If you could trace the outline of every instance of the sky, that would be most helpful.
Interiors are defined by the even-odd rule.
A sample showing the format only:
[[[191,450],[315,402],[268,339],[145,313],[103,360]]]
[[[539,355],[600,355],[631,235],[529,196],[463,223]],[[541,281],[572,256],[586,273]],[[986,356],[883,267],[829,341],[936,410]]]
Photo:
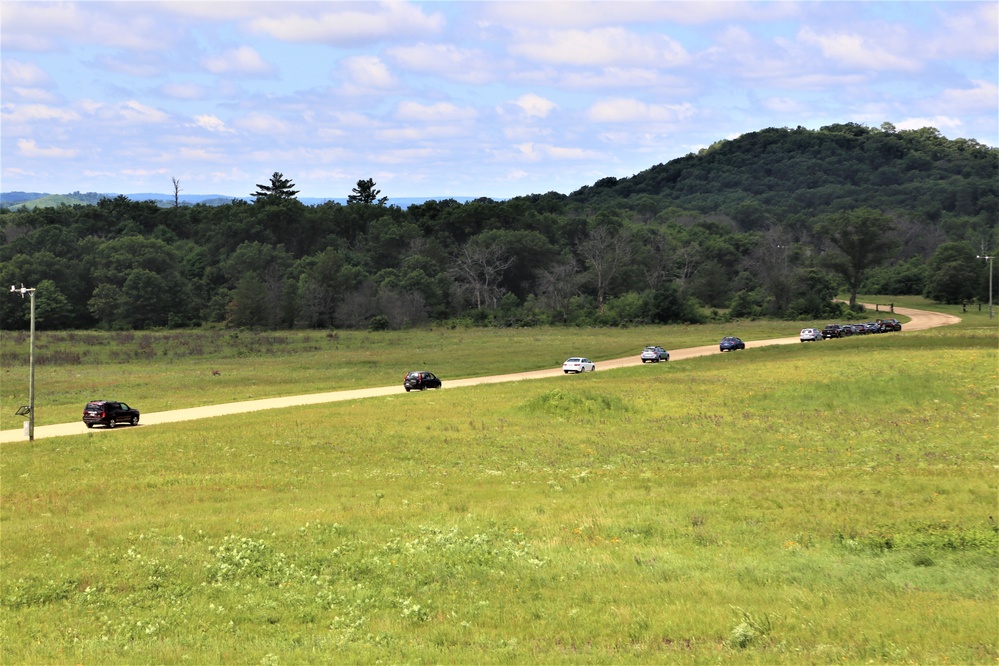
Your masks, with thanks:
[[[899,130],[934,126],[944,136],[999,146],[999,2],[706,2],[548,2],[537,0],[486,2],[359,2],[191,1],[59,2],[0,0],[0,191],[161,193],[202,194],[248,196],[277,171],[293,181],[301,197],[345,198],[361,179],[371,178],[387,197],[508,197],[553,191],[567,194],[607,176],[626,177],[738,135],[771,127],[816,129],[833,123],[892,124]]]

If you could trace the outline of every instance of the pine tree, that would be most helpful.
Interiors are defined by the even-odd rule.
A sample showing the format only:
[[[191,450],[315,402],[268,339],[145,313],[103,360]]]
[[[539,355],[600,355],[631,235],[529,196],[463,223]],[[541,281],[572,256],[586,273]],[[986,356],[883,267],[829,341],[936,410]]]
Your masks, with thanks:
[[[271,176],[270,185],[257,184],[257,191],[250,195],[256,198],[256,202],[270,202],[294,199],[299,190],[294,190],[294,184],[291,180],[286,178],[280,172],[276,172]]]

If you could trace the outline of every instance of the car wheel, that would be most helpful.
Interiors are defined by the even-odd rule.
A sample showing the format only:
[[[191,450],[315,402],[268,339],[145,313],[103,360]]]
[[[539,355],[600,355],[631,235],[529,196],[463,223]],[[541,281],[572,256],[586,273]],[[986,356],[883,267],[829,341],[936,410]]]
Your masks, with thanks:
[[[87,423],[85,424],[87,428],[92,428],[94,424],[92,423]]]
[[[137,416],[133,416],[131,420],[131,425],[133,426],[137,426],[139,422],[139,417]]]
[[[115,428],[117,424],[115,419],[113,418],[108,421],[108,427],[112,429],[114,429]]]
[[[410,392],[411,389],[409,387],[405,387],[405,390],[406,392]]]
[[[563,374],[569,374],[569,371],[567,370],[562,371],[565,373]]]

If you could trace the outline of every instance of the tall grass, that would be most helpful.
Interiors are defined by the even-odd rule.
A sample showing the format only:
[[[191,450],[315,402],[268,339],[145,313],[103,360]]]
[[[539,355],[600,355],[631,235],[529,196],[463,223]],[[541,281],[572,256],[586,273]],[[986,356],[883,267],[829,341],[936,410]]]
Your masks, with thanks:
[[[565,663],[993,663],[999,658],[996,405],[996,332],[971,326],[961,329],[765,349],[606,372],[392,397],[6,445],[0,466],[2,544],[0,658],[4,663],[328,663],[332,662]]]

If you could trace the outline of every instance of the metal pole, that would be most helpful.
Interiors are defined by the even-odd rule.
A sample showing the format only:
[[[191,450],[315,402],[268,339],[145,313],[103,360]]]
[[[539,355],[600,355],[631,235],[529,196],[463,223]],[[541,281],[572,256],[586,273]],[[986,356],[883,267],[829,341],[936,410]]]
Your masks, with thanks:
[[[994,257],[988,257],[990,270],[989,285],[989,311],[990,319],[994,317],[993,313],[993,261]]]
[[[33,441],[34,437],[35,412],[34,405],[35,379],[35,292],[36,288],[27,288],[22,284],[20,288],[11,285],[11,293],[20,293],[22,300],[25,294],[30,294],[30,335],[29,358],[29,398],[28,413],[29,417],[28,426],[28,433],[29,441]],[[22,410],[18,410],[18,415],[22,414]]]
[[[977,258],[987,260],[989,263],[989,316],[991,320],[994,317],[993,306],[993,261],[996,256],[982,255],[978,255]]]
[[[35,289],[30,289],[30,332],[29,355],[29,441],[33,442],[34,436],[35,414],[34,402],[35,386]]]

